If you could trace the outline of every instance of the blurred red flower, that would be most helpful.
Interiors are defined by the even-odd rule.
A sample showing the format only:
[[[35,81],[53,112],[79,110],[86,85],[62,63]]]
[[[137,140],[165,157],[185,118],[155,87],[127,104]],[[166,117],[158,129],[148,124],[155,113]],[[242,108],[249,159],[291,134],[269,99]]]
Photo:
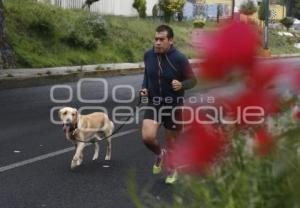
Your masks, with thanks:
[[[246,78],[246,83],[248,87],[253,88],[264,88],[273,87],[273,85],[276,80],[283,72],[281,64],[265,63],[261,61],[257,61],[253,68],[248,71]]]
[[[221,153],[223,153],[227,142],[223,133],[221,130],[210,125],[202,125],[195,122],[190,126],[188,127],[189,129],[181,135],[176,143],[166,156],[165,160],[167,168],[176,168],[179,172],[190,173],[197,173],[205,171],[208,168],[217,160]]]
[[[258,130],[255,135],[255,141],[254,141],[257,152],[260,156],[264,156],[268,155],[271,151],[273,147],[274,143],[274,141],[271,134],[265,129],[261,128],[263,129]]]
[[[294,117],[298,120],[300,120],[300,111],[297,111],[294,115]]]
[[[258,48],[260,44],[260,37],[255,27],[242,22],[232,22],[223,27],[219,31],[214,34],[210,34],[209,33],[210,37],[203,37],[203,34],[200,38],[204,38],[204,41],[199,40],[195,42],[206,42],[203,46],[204,50],[203,59],[205,60],[200,65],[200,76],[205,78],[214,79],[218,79],[222,78],[229,73],[235,70],[244,70],[250,67],[254,64],[257,53]]]
[[[263,123],[265,116],[273,113],[277,113],[280,109],[280,105],[278,96],[274,93],[268,90],[260,89],[254,89],[250,88],[241,92],[237,94],[233,97],[227,98],[223,98],[223,102],[222,104],[226,109],[224,117],[228,117],[232,120],[236,121],[236,127],[243,127],[255,124],[255,125]]]

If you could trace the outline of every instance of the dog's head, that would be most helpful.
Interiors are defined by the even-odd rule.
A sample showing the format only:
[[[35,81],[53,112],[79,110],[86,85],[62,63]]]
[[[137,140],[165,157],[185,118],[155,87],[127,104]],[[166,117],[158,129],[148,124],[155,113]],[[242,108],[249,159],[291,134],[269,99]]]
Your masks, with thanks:
[[[69,107],[63,107],[65,108],[61,108],[58,113],[59,115],[60,120],[63,122],[63,129],[65,133],[70,131],[70,129],[74,128],[77,124],[77,116],[78,114],[77,109]]]

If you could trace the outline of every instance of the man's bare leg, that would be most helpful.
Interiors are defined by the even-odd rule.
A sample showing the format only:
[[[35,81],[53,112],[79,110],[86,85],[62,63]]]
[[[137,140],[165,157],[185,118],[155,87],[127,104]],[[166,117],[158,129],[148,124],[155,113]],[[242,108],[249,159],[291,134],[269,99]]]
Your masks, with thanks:
[[[146,145],[148,149],[155,153],[156,155],[160,155],[161,153],[161,149],[159,143],[157,139],[157,134],[160,124],[157,122],[153,120],[149,119],[145,119],[143,120],[142,131],[142,136],[144,144]]]
[[[165,129],[165,138],[166,146],[168,150],[171,150],[180,132],[181,131],[175,130],[173,130]]]

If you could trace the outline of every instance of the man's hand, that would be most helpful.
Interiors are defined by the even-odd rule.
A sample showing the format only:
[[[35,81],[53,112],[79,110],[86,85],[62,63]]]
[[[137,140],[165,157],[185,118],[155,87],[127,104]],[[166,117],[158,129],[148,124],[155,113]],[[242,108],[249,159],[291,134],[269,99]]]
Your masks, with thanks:
[[[183,85],[182,87],[182,83],[177,80],[173,80],[172,83],[172,87],[174,91],[178,91],[182,89]]]
[[[140,90],[140,95],[143,96],[148,96],[148,90],[145,88]]]

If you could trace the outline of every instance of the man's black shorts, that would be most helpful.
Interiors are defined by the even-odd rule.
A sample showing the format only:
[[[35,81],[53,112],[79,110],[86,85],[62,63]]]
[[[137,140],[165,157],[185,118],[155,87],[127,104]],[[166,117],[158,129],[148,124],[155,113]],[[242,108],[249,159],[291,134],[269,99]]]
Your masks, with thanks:
[[[182,111],[181,106],[157,106],[150,104],[149,104],[145,107],[144,114],[144,119],[149,119],[157,121],[158,123],[163,124],[166,129],[178,131],[182,129],[182,124],[178,123],[178,122],[182,121]]]

